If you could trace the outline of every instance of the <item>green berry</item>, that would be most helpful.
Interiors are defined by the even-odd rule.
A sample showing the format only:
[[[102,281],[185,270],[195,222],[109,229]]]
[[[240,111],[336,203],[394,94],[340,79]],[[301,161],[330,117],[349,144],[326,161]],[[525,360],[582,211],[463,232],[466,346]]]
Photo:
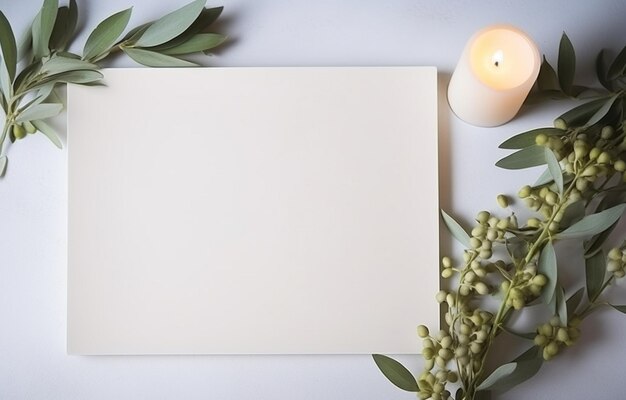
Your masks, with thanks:
[[[561,118],[558,118],[554,120],[554,127],[558,129],[565,130],[567,129],[567,125],[565,121]]]
[[[509,206],[509,202],[508,197],[502,194],[501,194],[497,196],[497,201],[498,205],[502,208],[506,208]]]
[[[604,126],[601,131],[601,135],[602,139],[609,139],[613,136],[614,130],[612,126]]]
[[[531,192],[531,187],[528,185],[524,185],[518,192],[518,196],[521,198],[526,198],[530,196]]]
[[[424,325],[419,325],[417,328],[417,332],[419,337],[421,338],[425,338],[429,336],[429,332],[428,328]]]
[[[538,134],[535,138],[535,144],[540,146],[545,145],[548,141],[548,136],[542,133],[540,134]]]
[[[26,130],[23,125],[17,124],[15,125],[13,125],[13,134],[16,139],[21,139],[25,137],[26,135]]]
[[[487,211],[482,211],[478,213],[476,220],[481,224],[486,224],[490,217],[490,213]]]
[[[540,334],[534,337],[534,343],[538,346],[543,346],[547,344],[548,340],[546,336]]]
[[[626,171],[626,161],[625,163],[622,159],[615,161],[614,165],[613,166],[615,170],[619,172],[623,172]]]

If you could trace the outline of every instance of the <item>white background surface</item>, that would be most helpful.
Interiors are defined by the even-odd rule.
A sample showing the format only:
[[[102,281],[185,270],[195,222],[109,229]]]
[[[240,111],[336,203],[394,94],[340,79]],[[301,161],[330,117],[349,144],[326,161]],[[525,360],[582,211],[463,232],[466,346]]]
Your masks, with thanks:
[[[66,290],[66,152],[55,149],[44,137],[38,136],[19,143],[10,150],[11,168],[0,189],[0,398],[7,399],[286,399],[412,399],[414,395],[400,392],[382,377],[368,356],[264,356],[70,357],[65,354]],[[467,38],[476,30],[491,23],[513,23],[533,36],[547,57],[554,61],[561,32],[566,30],[578,51],[580,80],[592,81],[593,58],[601,46],[617,51],[626,43],[626,4],[622,0],[585,2],[560,1],[378,1],[348,0],[341,2],[326,0],[314,1],[224,0],[226,8],[219,30],[232,36],[231,44],[214,57],[205,59],[206,64],[228,66],[400,65],[434,65],[440,69],[440,87],[443,91]],[[562,103],[526,107],[518,118],[503,127],[487,129],[470,127],[452,116],[442,95],[439,102],[441,205],[467,221],[480,209],[497,207],[493,198],[500,192],[514,193],[520,185],[534,180],[537,171],[511,173],[498,170],[492,164],[506,152],[496,149],[501,140],[523,130],[546,125],[568,104]],[[607,310],[585,320],[581,342],[562,356],[544,366],[540,376],[499,398],[520,399],[623,398],[626,317]],[[134,5],[133,26],[182,5],[185,1],[114,0],[104,1],[89,0],[78,3],[85,29],[74,47],[81,48],[88,32],[99,21],[116,11]],[[19,32],[33,18],[40,4],[36,1],[0,0],[0,7]],[[133,63],[123,58],[114,65],[129,66]],[[418,363],[408,359],[407,363],[417,370]]]

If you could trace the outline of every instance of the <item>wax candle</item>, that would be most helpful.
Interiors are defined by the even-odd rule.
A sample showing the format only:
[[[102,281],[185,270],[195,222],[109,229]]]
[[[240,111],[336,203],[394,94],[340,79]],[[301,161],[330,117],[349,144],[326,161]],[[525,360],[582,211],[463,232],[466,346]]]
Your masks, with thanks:
[[[529,36],[517,28],[506,25],[497,25],[484,28],[471,37],[466,45],[448,86],[448,100],[451,108],[458,117],[473,125],[489,127],[504,124],[516,115],[538,76],[540,65],[540,55],[537,47]]]

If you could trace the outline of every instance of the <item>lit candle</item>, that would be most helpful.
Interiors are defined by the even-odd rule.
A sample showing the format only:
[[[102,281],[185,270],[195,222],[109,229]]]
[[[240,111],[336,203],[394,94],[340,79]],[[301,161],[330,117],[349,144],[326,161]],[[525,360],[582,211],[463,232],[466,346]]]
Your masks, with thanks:
[[[538,76],[540,65],[540,55],[537,47],[530,37],[520,30],[511,26],[503,25],[496,25],[479,30],[467,43],[450,81],[448,89],[448,100],[451,108],[458,117],[473,125],[489,127],[504,124],[516,115]]]

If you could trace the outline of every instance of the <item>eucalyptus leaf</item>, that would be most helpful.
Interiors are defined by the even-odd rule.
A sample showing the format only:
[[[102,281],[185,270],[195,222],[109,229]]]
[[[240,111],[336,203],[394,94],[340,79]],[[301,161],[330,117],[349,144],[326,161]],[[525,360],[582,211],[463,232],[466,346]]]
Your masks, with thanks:
[[[145,31],[155,22],[148,22],[134,28],[129,31],[118,43],[126,42],[132,45],[133,44],[142,36]]]
[[[557,120],[561,120],[567,127],[573,127],[582,126],[587,123],[590,118],[606,103],[606,99],[603,98],[599,99],[593,100],[576,107],[564,113],[557,118]]]
[[[511,170],[528,168],[545,164],[545,154],[543,146],[533,145],[517,151],[499,160],[496,164],[498,167]]]
[[[620,93],[612,96],[607,100],[605,102],[590,118],[585,125],[587,127],[591,126],[597,123],[606,116],[617,99],[620,98]]]
[[[36,59],[40,59],[49,53],[49,41],[56,21],[56,17],[58,10],[58,0],[44,0],[42,8],[35,18],[32,27],[33,53]]]
[[[372,357],[380,370],[389,381],[401,389],[410,392],[418,392],[419,390],[415,377],[401,364],[392,358],[378,354],[374,354]]]
[[[504,392],[529,379],[538,372],[542,365],[542,358],[536,357],[505,364],[501,366],[494,371],[476,389],[480,391],[487,390],[496,390],[500,392]]]
[[[581,301],[583,297],[584,291],[584,287],[579,288],[574,294],[569,297],[566,302],[567,311],[567,315],[568,319],[571,318],[574,313],[580,304]]]
[[[170,56],[146,50],[133,48],[123,48],[124,52],[135,61],[143,65],[151,67],[189,67],[198,66],[196,64]]]
[[[61,149],[63,146],[61,141],[58,135],[54,129],[49,125],[43,121],[39,120],[32,121],[32,123],[37,129],[39,131],[47,137],[57,148]]]
[[[2,92],[3,96],[7,99],[11,98],[13,91],[13,87],[10,76],[5,63],[0,58],[0,89]]]
[[[554,296],[558,275],[556,254],[551,241],[549,241],[541,251],[538,262],[538,272],[542,274],[547,278],[547,282],[542,291],[539,299],[544,303],[547,304],[551,302]]]
[[[611,305],[614,309],[624,314],[626,314],[626,305]]]
[[[598,213],[586,216],[579,221],[557,235],[558,239],[571,239],[590,236],[597,234],[607,229],[617,221],[618,221],[626,208],[626,204],[621,204]]]
[[[536,188],[547,184],[553,182],[552,174],[551,173],[549,169],[546,169],[538,178],[532,186],[534,188]]]
[[[537,80],[539,90],[544,91],[561,91],[560,87],[556,73],[552,66],[550,65],[545,56],[543,56],[543,60],[540,69]]]
[[[585,262],[586,284],[587,288],[587,297],[590,301],[594,301],[600,293],[601,288],[603,284],[606,270],[606,261],[604,251],[599,251],[592,256],[586,259]]]
[[[2,155],[4,156],[0,156],[0,177],[4,176],[4,174],[5,174],[8,162],[8,159],[6,155]]]
[[[0,10],[0,46],[2,50],[2,54],[8,73],[11,83],[14,79],[16,74],[17,56],[17,46],[14,34],[10,24],[5,15]]]
[[[32,48],[32,27],[29,27],[24,33],[21,37],[17,49],[17,60],[19,61],[25,58]]]
[[[467,248],[471,248],[470,237],[467,233],[461,226],[458,222],[457,222],[449,215],[445,211],[441,210],[442,217],[445,223],[453,237]]]
[[[71,40],[76,29],[78,14],[77,5],[75,0],[69,0],[69,7],[64,6],[58,9],[57,16],[50,40],[50,48],[62,51],[67,48]]]
[[[626,69],[626,47],[624,47],[616,57],[610,66],[607,73],[608,79],[615,79],[619,76],[624,74],[624,70]]]
[[[77,70],[75,71],[70,71],[58,74],[52,75],[47,78],[39,85],[36,86],[39,87],[52,83],[57,83],[62,82],[69,83],[82,84],[94,82],[99,80],[103,78],[103,74],[98,71],[86,70]]]
[[[555,155],[551,149],[545,146],[544,150],[545,156],[545,160],[548,166],[548,170],[557,187],[559,195],[563,196],[563,173],[561,169],[560,165]]]
[[[499,148],[504,149],[522,149],[530,146],[535,145],[535,139],[539,134],[543,134],[549,137],[552,136],[561,136],[567,133],[561,129],[553,128],[539,128],[524,132],[516,135],[510,138],[501,144],[500,144]]]
[[[114,14],[102,21],[92,32],[88,38],[83,51],[83,60],[90,60],[95,58],[109,49],[116,41],[127,27],[132,12],[132,8],[127,9]]]
[[[187,5],[171,13],[164,16],[152,24],[141,36],[136,42],[136,46],[141,47],[149,47],[159,45],[172,39],[184,32],[196,19],[200,14],[206,4],[206,0],[195,0]]]
[[[45,119],[53,117],[57,115],[61,112],[63,108],[63,104],[46,103],[44,104],[40,104],[34,105],[20,113],[16,119],[16,122],[21,123],[28,121],[36,120]]]
[[[187,41],[178,46],[168,49],[163,50],[161,54],[174,55],[181,55],[205,51],[216,47],[223,43],[226,39],[226,36],[220,34],[210,33],[200,33],[195,35]]]
[[[579,221],[585,216],[585,203],[582,199],[566,206],[560,224],[561,227],[566,228]]]
[[[576,64],[575,52],[571,42],[565,33],[563,33],[559,46],[558,63],[557,65],[559,82],[562,90],[567,94],[571,94],[571,91],[574,79]]]

